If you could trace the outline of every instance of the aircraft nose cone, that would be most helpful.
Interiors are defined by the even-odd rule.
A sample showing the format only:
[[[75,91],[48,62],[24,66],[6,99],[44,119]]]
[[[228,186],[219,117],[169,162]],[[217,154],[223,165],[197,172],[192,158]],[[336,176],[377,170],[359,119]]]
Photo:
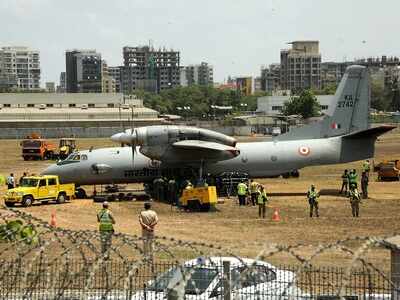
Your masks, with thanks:
[[[41,175],[58,175],[57,172],[57,166],[55,165],[50,165],[50,166],[46,168],[46,169],[41,172]]]

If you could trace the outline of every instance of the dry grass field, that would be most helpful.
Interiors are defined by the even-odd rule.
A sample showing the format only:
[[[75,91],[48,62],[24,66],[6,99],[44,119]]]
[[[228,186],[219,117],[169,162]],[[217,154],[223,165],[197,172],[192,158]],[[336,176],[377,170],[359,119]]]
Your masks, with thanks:
[[[304,256],[320,244],[325,244],[351,236],[384,236],[399,232],[400,228],[400,182],[377,182],[374,173],[370,183],[370,199],[362,202],[361,209],[361,217],[357,219],[351,217],[350,205],[347,199],[338,195],[335,190],[339,189],[341,182],[340,176],[344,168],[361,168],[361,161],[349,164],[303,168],[299,179],[264,179],[260,180],[273,195],[268,206],[267,219],[261,220],[257,218],[257,209],[253,207],[240,207],[236,205],[236,199],[226,199],[225,203],[217,205],[218,211],[213,213],[186,213],[173,210],[166,204],[156,203],[154,207],[161,219],[156,234],[180,239],[206,242],[231,248],[239,255],[254,257],[261,249],[261,245],[281,244],[288,245],[302,243],[311,247],[303,247],[301,251]],[[45,220],[50,220],[51,213],[55,212],[57,217],[57,225],[71,229],[97,229],[96,214],[100,206],[90,200],[76,200],[62,205],[37,205],[27,208],[19,208]],[[24,162],[20,155],[19,140],[2,140],[0,144],[0,174],[5,175],[13,171],[18,177],[25,171],[38,173],[50,162]],[[142,208],[143,202],[112,202],[111,208],[117,220],[116,231],[134,234],[139,234],[140,230],[137,220],[137,214]],[[375,160],[400,158],[400,129],[379,138],[377,143]],[[306,191],[312,182],[320,189],[331,191],[320,198],[320,218],[309,219],[308,214],[308,203],[304,196],[298,194]],[[112,142],[106,139],[85,139],[77,141],[79,148],[113,146]],[[368,255],[377,263],[388,263],[389,253],[385,250],[375,250]],[[336,265],[339,261],[346,260],[333,252],[320,258],[320,263]],[[278,208],[282,220],[278,223],[271,220],[272,211]]]

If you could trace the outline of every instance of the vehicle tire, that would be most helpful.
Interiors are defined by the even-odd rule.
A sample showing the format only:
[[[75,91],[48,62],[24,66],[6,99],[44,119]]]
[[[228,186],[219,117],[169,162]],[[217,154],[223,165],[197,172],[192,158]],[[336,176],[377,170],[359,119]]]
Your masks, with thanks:
[[[291,172],[291,176],[294,178],[299,178],[300,176],[300,174],[298,170],[295,170]]]
[[[284,173],[283,175],[282,173],[282,178],[287,179],[290,177],[290,173]]]
[[[14,207],[14,204],[16,203],[12,202],[5,202],[5,206],[10,207]]]
[[[94,196],[93,198],[93,202],[100,203],[104,202],[105,200],[106,202],[106,198],[103,196]]]
[[[189,200],[187,204],[188,210],[192,211],[197,212],[201,210],[201,205],[199,200],[197,199],[192,199],[194,200]]]
[[[202,204],[201,206],[201,210],[202,212],[206,212],[210,211],[211,206],[210,203],[206,203],[208,204]]]
[[[112,202],[116,200],[116,196],[113,194],[108,196],[107,195],[107,200],[108,202]]]
[[[22,205],[25,207],[28,207],[32,205],[34,200],[32,196],[25,196],[22,201]]]
[[[53,152],[46,152],[44,156],[44,160],[51,160],[53,157]]]
[[[29,159],[29,157],[25,156],[23,156],[24,161],[28,161]]]
[[[82,188],[77,188],[75,192],[75,195],[77,199],[86,199],[87,197],[86,191]]]
[[[64,193],[60,193],[57,198],[56,202],[59,204],[65,203],[66,199],[66,195]]]

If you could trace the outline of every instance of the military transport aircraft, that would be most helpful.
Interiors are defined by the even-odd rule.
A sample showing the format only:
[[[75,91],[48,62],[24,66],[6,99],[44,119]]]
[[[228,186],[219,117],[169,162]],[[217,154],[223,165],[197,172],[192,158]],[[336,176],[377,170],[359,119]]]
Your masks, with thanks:
[[[194,168],[201,173],[217,175],[223,172],[242,172],[256,178],[269,177],[308,166],[343,163],[374,157],[375,141],[378,136],[393,129],[394,126],[381,126],[370,128],[369,120],[370,86],[368,69],[362,66],[349,66],[345,73],[327,113],[320,121],[294,129],[287,133],[276,137],[271,141],[237,143],[234,138],[209,130],[191,127],[166,125],[134,128],[111,136],[113,141],[123,144],[128,144],[132,147],[117,147],[75,152],[66,159],[47,168],[43,173],[58,175],[63,183],[72,182],[78,185],[142,182],[151,182],[156,178],[162,176],[168,177],[180,174],[189,168]]]

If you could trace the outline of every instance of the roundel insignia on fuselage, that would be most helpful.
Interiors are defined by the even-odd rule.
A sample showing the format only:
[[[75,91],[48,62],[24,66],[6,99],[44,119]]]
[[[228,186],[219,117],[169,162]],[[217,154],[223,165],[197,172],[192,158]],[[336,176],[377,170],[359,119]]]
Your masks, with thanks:
[[[301,146],[300,148],[299,146],[298,153],[303,156],[308,156],[310,153],[310,148],[306,146]]]

